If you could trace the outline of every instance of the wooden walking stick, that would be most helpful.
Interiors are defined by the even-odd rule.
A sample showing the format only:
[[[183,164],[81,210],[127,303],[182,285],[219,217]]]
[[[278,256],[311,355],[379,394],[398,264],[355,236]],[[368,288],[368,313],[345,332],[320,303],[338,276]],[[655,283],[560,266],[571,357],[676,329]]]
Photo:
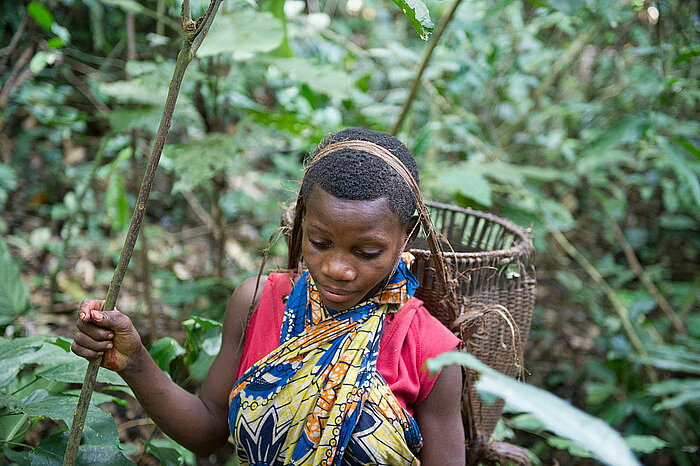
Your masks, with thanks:
[[[203,16],[196,20],[192,20],[190,4],[190,0],[183,0],[181,14],[184,37],[182,48],[178,54],[172,79],[169,88],[164,109],[144,177],[142,181],[128,232],[112,279],[107,294],[104,309],[109,310],[113,309],[135,245],[140,230],[159,161],[171,123],[175,106],[185,72],[206,35],[213,21],[222,0],[211,0],[210,4]],[[64,466],[71,466],[75,464],[82,433],[95,381],[102,359],[98,357],[89,362],[78,403],[76,407],[63,463]]]

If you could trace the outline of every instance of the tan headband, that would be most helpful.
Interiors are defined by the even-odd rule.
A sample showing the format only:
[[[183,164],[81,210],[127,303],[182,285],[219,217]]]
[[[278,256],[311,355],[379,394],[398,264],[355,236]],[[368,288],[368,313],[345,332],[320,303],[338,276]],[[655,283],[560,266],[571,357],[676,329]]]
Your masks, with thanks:
[[[325,156],[331,153],[344,148],[357,150],[372,154],[378,157],[384,161],[398,173],[406,182],[412,191],[417,202],[421,198],[420,191],[417,182],[402,161],[384,147],[368,141],[358,140],[348,140],[330,144],[320,150],[314,155],[309,164],[307,170]]]

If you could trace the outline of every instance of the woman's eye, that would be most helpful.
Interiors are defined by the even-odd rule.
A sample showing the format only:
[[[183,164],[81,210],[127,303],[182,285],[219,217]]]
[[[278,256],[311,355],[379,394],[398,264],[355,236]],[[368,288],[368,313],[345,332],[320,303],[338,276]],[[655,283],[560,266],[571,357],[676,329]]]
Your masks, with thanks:
[[[373,251],[357,250],[357,254],[362,257],[368,259],[372,259],[378,257],[381,253],[381,251]]]
[[[328,243],[322,241],[312,240],[314,239],[309,239],[309,242],[315,247],[321,249],[327,248],[329,246]]]

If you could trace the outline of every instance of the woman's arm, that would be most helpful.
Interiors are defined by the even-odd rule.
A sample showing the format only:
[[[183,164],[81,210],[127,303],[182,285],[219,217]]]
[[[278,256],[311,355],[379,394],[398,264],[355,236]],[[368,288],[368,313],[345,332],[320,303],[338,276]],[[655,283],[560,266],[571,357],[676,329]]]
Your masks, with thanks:
[[[461,412],[461,399],[462,383],[461,368],[455,364],[442,369],[428,395],[420,405],[416,406],[414,415],[423,437],[423,447],[421,451],[421,463],[426,466],[440,465],[445,466],[454,465],[465,466],[465,446]]]
[[[142,343],[129,318],[118,311],[100,311],[104,301],[87,300],[81,305],[78,325],[72,350],[80,356],[93,359],[98,353],[104,353],[102,366],[117,371],[130,387],[146,412],[166,434],[185,447],[200,455],[210,454],[225,444],[229,435],[228,424],[228,398],[240,358],[239,345],[244,335],[247,315],[255,291],[255,277],[243,282],[234,292],[228,303],[223,325],[222,346],[210,369],[199,395],[195,396],[177,385],[157,366]],[[262,277],[256,301],[260,298],[266,277]]]

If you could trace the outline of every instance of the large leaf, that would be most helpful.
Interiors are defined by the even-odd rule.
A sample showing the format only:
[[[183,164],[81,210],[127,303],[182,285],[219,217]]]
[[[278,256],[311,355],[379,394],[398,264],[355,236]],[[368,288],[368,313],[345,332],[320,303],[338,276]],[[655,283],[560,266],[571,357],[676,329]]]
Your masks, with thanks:
[[[342,99],[349,97],[354,89],[354,82],[350,75],[329,65],[316,65],[311,59],[293,58],[276,59],[271,63],[283,73],[287,75],[293,80],[305,84],[315,92],[324,94]]]
[[[10,339],[0,338],[0,388],[13,377],[27,364],[33,362],[38,355],[36,354],[42,347],[43,342],[41,338],[31,337],[8,340]]]
[[[150,354],[161,369],[166,372],[169,370],[170,364],[177,357],[185,353],[185,349],[174,339],[171,337],[164,337],[155,342],[151,347],[149,351]]]
[[[171,164],[170,168],[175,174],[178,180],[173,187],[173,192],[186,191],[191,190],[206,181],[211,179],[221,170],[242,167],[240,153],[241,149],[232,136],[219,133],[210,133],[201,139],[179,144],[166,145],[163,155],[166,162]]]
[[[3,314],[9,315],[14,314],[20,314],[26,311],[29,307],[30,299],[28,290],[20,278],[20,272],[19,268],[11,256],[4,239],[0,238],[0,315]]]
[[[14,405],[8,409],[12,413],[23,413],[32,419],[40,419],[47,418],[58,421],[63,421],[70,428],[78,398],[71,396],[49,394],[46,390],[41,389],[34,392],[22,402],[21,406]],[[119,445],[119,440],[115,422],[111,415],[104,412],[100,409],[91,404],[88,410],[82,440],[82,445],[115,447]]]
[[[402,11],[406,16],[411,24],[423,40],[428,40],[429,37],[434,28],[434,24],[432,23],[428,9],[424,3],[420,0],[392,0]]]
[[[428,361],[428,368],[434,372],[447,365],[458,364],[466,366],[480,373],[479,379],[475,386],[480,394],[504,399],[508,405],[519,411],[533,414],[543,423],[546,428],[557,435],[571,440],[587,450],[602,462],[613,465],[638,465],[639,463],[619,434],[603,421],[577,409],[567,402],[544,390],[517,381],[498,372],[486,365],[470,354],[462,352],[449,352]]]
[[[259,12],[249,9],[244,9],[232,13],[217,15],[208,34],[197,52],[198,57],[203,57],[227,53],[231,53],[234,59],[247,59],[257,52],[269,52],[281,45],[284,37],[284,28],[282,22],[269,12]]]
[[[77,466],[107,465],[114,466],[133,466],[134,463],[128,460],[116,446],[95,446],[81,445],[78,450],[76,461]],[[36,448],[30,452],[26,453],[31,465],[61,465],[67,444],[68,433],[61,433],[49,437],[43,441]]]
[[[441,170],[436,171],[431,179],[427,184],[432,190],[453,196],[458,193],[467,198],[487,207],[492,206],[492,193],[490,183],[481,172],[475,169],[473,164],[466,163],[462,163],[455,166]]]

